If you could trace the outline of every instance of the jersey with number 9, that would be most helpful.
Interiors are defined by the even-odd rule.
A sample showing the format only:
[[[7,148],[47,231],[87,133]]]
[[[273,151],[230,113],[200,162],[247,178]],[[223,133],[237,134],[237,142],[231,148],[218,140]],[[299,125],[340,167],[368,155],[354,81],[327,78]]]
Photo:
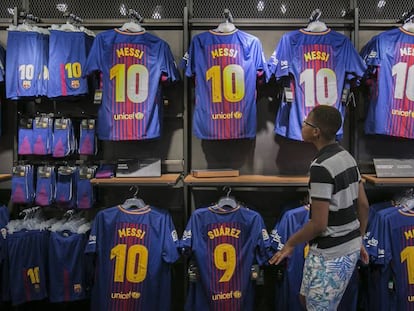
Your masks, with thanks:
[[[211,310],[253,310],[254,287],[251,278],[251,268],[254,263],[261,265],[270,257],[270,241],[261,216],[256,212],[245,207],[240,206],[226,211],[219,211],[212,207],[199,208],[193,212],[187,225],[180,243],[182,248],[191,250],[199,269],[201,284],[196,284],[195,290],[190,292],[187,298],[187,309],[192,310],[204,311]]]

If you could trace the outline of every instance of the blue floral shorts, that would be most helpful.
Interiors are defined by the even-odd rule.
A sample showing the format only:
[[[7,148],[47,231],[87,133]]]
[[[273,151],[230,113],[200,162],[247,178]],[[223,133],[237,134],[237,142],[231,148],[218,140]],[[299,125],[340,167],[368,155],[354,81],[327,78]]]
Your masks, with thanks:
[[[300,291],[301,295],[305,296],[307,310],[311,311],[315,310],[319,311],[323,310],[330,311],[336,310],[339,304],[348,284],[353,273],[360,255],[360,251],[358,251],[351,254],[329,260],[320,255],[310,254],[306,257],[304,266],[302,283]]]

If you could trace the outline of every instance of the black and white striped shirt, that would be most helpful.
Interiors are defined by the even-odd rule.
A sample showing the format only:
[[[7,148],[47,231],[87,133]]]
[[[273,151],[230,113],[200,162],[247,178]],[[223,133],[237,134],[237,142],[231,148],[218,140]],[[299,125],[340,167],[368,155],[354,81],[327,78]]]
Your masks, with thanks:
[[[329,201],[329,207],[328,224],[326,230],[319,236],[310,241],[311,248],[325,255],[334,257],[346,255],[360,249],[361,242],[360,229],[359,231],[360,224],[356,213],[359,184],[361,178],[355,159],[339,145],[335,143],[324,147],[319,152],[310,167],[309,195],[310,201],[315,200],[324,200]],[[312,217],[312,205],[311,212],[310,217]]]

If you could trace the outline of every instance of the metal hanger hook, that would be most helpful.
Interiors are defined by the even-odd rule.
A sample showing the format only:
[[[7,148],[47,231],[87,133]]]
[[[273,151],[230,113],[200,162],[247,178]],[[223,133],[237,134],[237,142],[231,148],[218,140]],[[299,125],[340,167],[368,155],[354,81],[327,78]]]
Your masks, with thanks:
[[[139,196],[138,195],[139,190],[138,186],[134,185],[132,185],[131,187],[130,185],[129,191],[135,190],[134,194],[132,195],[135,197]]]
[[[224,192],[226,192],[226,196],[229,197],[232,190],[230,186],[224,186],[223,189]]]

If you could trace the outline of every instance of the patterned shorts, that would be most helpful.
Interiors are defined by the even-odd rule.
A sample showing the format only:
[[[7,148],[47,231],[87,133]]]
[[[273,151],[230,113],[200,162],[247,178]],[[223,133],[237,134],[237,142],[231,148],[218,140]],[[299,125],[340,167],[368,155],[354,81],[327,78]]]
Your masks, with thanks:
[[[302,283],[300,291],[301,295],[305,296],[306,300],[306,306],[308,311],[318,310],[319,311],[323,310],[330,311],[336,310],[346,289],[346,288],[353,273],[360,255],[359,251],[334,259],[327,259],[320,255],[310,254],[306,257],[304,267]]]

